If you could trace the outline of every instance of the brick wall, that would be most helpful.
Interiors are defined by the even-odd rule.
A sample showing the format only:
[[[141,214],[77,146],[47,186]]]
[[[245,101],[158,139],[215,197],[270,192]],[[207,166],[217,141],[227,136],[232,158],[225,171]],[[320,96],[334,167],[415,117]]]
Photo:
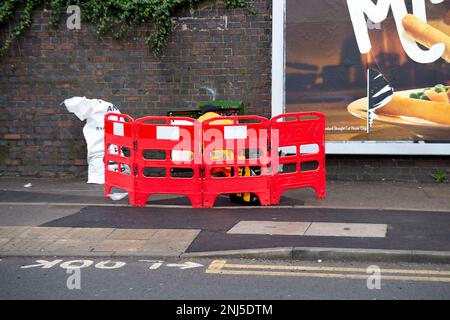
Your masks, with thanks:
[[[376,156],[354,155],[328,155],[326,160],[327,178],[335,180],[372,181],[388,181],[411,182],[435,182],[433,176],[439,168],[445,171],[447,178],[450,177],[450,157],[446,156],[388,156],[384,155]]]
[[[243,100],[248,114],[270,115],[271,31],[271,0],[252,0],[252,4],[256,7],[259,13],[253,16],[242,10],[228,10],[220,2],[215,4],[205,3],[191,16],[188,11],[177,14],[175,29],[161,59],[155,58],[144,42],[149,28],[142,27],[133,32],[127,40],[117,41],[109,37],[98,39],[93,26],[86,24],[78,31],[67,31],[64,19],[57,31],[48,27],[49,13],[41,10],[35,12],[32,26],[12,47],[6,57],[0,59],[0,175],[14,175],[51,177],[72,176],[86,176],[86,149],[82,131],[83,124],[60,104],[64,99],[74,96],[86,96],[90,98],[100,98],[113,103],[123,112],[136,117],[147,115],[163,115],[169,110],[193,108],[193,101],[210,99],[203,87],[207,86],[217,89],[218,99],[234,99]],[[373,180],[433,181],[432,175],[437,168],[450,169],[450,157],[327,156],[327,170],[329,179]],[[4,25],[0,30],[0,37],[4,36],[8,28]]]
[[[194,101],[211,99],[206,90],[200,88],[207,86],[217,90],[217,99],[229,99],[244,100],[247,113],[270,115],[271,33],[271,0],[254,0],[250,2],[259,10],[256,16],[239,9],[228,10],[222,3],[205,2],[192,16],[188,11],[177,13],[175,29],[161,59],[155,58],[145,43],[145,38],[150,27],[143,27],[133,32],[127,40],[117,41],[109,37],[98,39],[93,26],[82,23],[82,29],[77,31],[66,30],[66,20],[62,21],[58,31],[48,27],[49,13],[39,10],[34,13],[32,26],[12,47],[6,57],[0,58],[0,175],[66,176],[65,175],[86,175],[86,146],[81,132],[83,124],[60,104],[64,99],[74,96],[85,96],[89,98],[99,98],[114,103],[122,112],[137,117],[148,115],[165,115],[168,110],[189,109]],[[0,28],[0,37],[5,35],[8,26]]]

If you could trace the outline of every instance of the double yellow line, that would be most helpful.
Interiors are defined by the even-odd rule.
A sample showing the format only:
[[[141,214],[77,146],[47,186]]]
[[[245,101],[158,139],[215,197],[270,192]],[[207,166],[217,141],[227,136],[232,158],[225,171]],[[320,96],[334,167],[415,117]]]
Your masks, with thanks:
[[[271,265],[249,264],[236,264],[228,263],[224,260],[214,260],[207,269],[206,273],[212,274],[231,275],[249,275],[272,276],[286,276],[320,278],[349,279],[367,279],[373,273],[368,273],[368,269],[362,268],[332,267],[323,267],[287,265]],[[380,269],[381,273],[381,280],[416,281],[441,282],[450,283],[450,271],[425,270],[409,269]]]

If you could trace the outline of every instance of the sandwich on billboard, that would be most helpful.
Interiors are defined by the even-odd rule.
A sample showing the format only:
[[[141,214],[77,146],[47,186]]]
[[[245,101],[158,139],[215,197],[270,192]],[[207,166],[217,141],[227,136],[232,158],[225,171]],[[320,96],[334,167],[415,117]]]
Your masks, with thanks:
[[[319,111],[326,115],[326,129],[327,149],[345,153],[365,153],[450,154],[450,0],[331,0],[327,1],[305,0],[285,0],[284,35],[285,60],[284,81],[285,101],[284,112]],[[416,148],[408,148],[413,143]]]

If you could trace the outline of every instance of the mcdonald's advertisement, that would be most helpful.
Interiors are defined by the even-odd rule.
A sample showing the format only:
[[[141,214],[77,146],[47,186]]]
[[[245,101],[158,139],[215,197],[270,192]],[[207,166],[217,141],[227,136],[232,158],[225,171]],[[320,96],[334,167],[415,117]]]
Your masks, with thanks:
[[[286,112],[318,111],[326,115],[326,138],[328,142],[353,141],[370,141],[391,142],[398,141],[450,143],[450,0],[330,0],[326,1],[306,0],[286,0],[286,74],[285,85]]]

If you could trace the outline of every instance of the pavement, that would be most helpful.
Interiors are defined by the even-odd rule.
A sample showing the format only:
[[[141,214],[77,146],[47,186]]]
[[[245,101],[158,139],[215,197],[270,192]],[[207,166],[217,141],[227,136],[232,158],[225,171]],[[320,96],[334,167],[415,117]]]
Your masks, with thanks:
[[[78,179],[38,179],[5,177],[0,179],[0,257],[23,256],[97,256],[194,258],[260,258],[314,260],[318,259],[341,260],[428,262],[450,263],[450,184],[391,182],[369,182],[327,181],[327,199],[318,200],[311,189],[291,190],[283,194],[280,205],[269,207],[250,207],[231,204],[226,196],[219,197],[213,209],[192,209],[185,197],[166,195],[151,196],[145,208],[129,207],[127,198],[116,202],[103,196],[103,185],[92,185]]]

